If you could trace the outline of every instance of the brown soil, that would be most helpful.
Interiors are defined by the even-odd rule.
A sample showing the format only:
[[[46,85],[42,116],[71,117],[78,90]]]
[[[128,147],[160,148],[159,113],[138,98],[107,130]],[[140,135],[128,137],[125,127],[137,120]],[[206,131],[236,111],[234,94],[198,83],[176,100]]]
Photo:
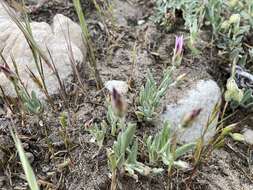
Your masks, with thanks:
[[[82,190],[109,189],[110,185],[109,170],[107,165],[106,148],[110,148],[114,140],[111,136],[106,138],[104,146],[97,156],[93,157],[97,152],[98,148],[95,144],[90,142],[91,136],[83,127],[91,119],[98,122],[105,118],[106,111],[105,96],[109,93],[104,90],[98,92],[95,87],[94,80],[90,78],[88,70],[82,73],[82,78],[89,87],[85,95],[73,87],[66,106],[58,97],[54,97],[56,104],[53,110],[50,106],[40,121],[35,117],[16,114],[15,124],[26,151],[32,153],[34,160],[31,165],[44,189],[75,190]],[[120,26],[105,18],[106,27],[96,12],[92,4],[82,0],[83,9],[85,10],[90,30],[96,49],[100,72],[103,80],[115,79],[128,81],[131,77],[131,91],[127,97],[129,105],[128,120],[136,120],[133,113],[135,106],[135,100],[138,94],[138,90],[145,80],[145,74],[149,68],[157,80],[160,80],[164,69],[170,63],[171,55],[173,49],[175,35],[187,33],[180,28],[173,33],[166,33],[158,30],[148,18],[152,10],[152,4],[148,1],[131,1],[134,6],[129,6],[128,1],[121,2],[124,7],[113,7],[117,10],[118,8],[125,13],[129,12],[129,15],[125,15],[126,25]],[[237,189],[248,190],[253,189],[253,179],[250,171],[248,157],[248,150],[246,145],[232,143],[229,139],[222,150],[218,150],[211,156],[209,161],[202,165],[189,182],[190,171],[177,171],[173,172],[172,189],[227,190]],[[11,123],[3,114],[0,119],[0,189],[6,190],[17,189],[27,189],[27,184],[7,126]],[[202,38],[203,42],[199,44],[202,50],[202,54],[195,57],[190,54],[190,50],[186,49],[184,55],[183,65],[175,76],[184,73],[188,74],[186,81],[199,79],[213,78],[224,86],[224,76],[216,72],[220,71],[218,59],[214,57],[216,50],[211,48],[204,42],[208,40],[208,32],[203,32]],[[68,2],[52,0],[42,6],[35,12],[31,13],[32,20],[51,23],[54,15],[60,13],[70,17],[77,22],[77,18],[72,3]],[[137,190],[159,190],[166,189],[167,178],[166,174],[153,177],[145,177],[139,176],[139,182],[129,177],[120,177],[118,182],[120,189],[126,190],[130,189]],[[66,148],[60,134],[59,116],[63,111],[70,117],[68,131],[71,147]],[[133,50],[136,46],[136,62],[133,66]],[[147,127],[142,131],[149,133],[154,129]],[[145,24],[139,26],[137,21],[145,19]],[[48,143],[44,131],[45,127],[48,131]],[[187,88],[187,81],[180,86],[180,88]],[[172,92],[178,95],[179,90]],[[210,71],[208,75],[204,70]],[[119,17],[123,15],[116,13]]]

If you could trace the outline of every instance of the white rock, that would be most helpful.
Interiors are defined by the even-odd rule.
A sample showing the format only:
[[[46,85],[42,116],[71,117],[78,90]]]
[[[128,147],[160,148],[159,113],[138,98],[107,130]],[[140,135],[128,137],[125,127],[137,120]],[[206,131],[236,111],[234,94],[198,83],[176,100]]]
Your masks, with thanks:
[[[111,93],[113,89],[114,88],[121,94],[126,94],[128,91],[128,84],[124,81],[114,80],[110,80],[112,81],[107,81],[105,84],[105,88],[109,90]]]
[[[245,142],[251,145],[253,145],[253,130],[249,129],[245,129],[243,132],[243,137],[244,135]]]
[[[186,114],[191,112],[192,110],[201,108],[202,110],[201,112],[194,122],[191,127],[186,129],[178,134],[178,138],[179,142],[183,143],[196,141],[202,134],[204,130],[210,116],[215,106],[221,99],[221,94],[220,89],[215,81],[209,80],[205,81],[201,80],[194,85],[192,87],[186,94],[186,95],[175,103],[172,103],[166,106],[166,109],[161,116],[161,120],[163,121],[167,120],[171,122],[173,126],[173,130],[177,130],[179,125]],[[217,117],[210,126],[205,136],[205,141],[209,140],[210,138],[214,136],[217,123],[218,117]]]
[[[76,62],[83,62],[86,58],[86,47],[83,45],[81,29],[79,25],[75,23],[65,16],[57,14],[54,18],[52,27],[48,24],[44,22],[32,22],[30,23],[33,36],[36,43],[51,63],[51,60],[48,51],[49,50],[55,65],[62,81],[66,83],[70,82],[72,79],[72,66],[69,55],[70,55],[69,47],[71,47],[73,56]],[[31,78],[28,71],[28,67],[40,79],[38,72],[32,53],[26,40],[23,34],[20,30],[9,17],[1,3],[0,6],[0,46],[3,56],[9,65],[12,71],[14,71],[14,66],[12,60],[12,55],[16,63],[22,81],[27,88],[29,92],[34,91],[39,98],[45,98],[45,95],[37,85]],[[51,67],[48,66],[43,60],[42,62],[46,86],[50,95],[57,94],[60,87],[57,79]],[[2,72],[0,76],[1,85],[6,95],[12,97],[16,97],[16,93],[11,83]],[[0,64],[2,64],[4,60],[0,59]]]

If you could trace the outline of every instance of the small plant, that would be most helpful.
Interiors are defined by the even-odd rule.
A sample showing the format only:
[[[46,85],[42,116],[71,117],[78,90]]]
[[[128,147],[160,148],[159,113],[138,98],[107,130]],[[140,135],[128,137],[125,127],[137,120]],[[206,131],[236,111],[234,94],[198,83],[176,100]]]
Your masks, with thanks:
[[[25,91],[21,91],[20,90],[19,95],[21,99],[22,103],[27,111],[32,114],[39,115],[41,115],[43,113],[44,109],[43,105],[40,100],[36,97],[36,95],[34,91],[31,92],[31,98]]]
[[[97,144],[99,148],[98,152],[100,151],[103,146],[103,143],[106,136],[107,126],[107,125],[104,121],[100,124],[95,123],[93,126],[92,126],[87,129],[93,137]]]
[[[125,173],[125,170],[131,176],[137,179],[137,175],[134,173],[137,172],[143,175],[148,175],[152,173],[158,173],[162,172],[162,169],[158,169],[156,168],[152,169],[142,163],[137,161],[138,149],[138,144],[137,140],[134,140],[134,134],[136,129],[136,125],[134,124],[128,124],[126,129],[119,134],[117,140],[114,144],[112,149],[107,149],[108,163],[109,167],[112,173],[112,175],[111,190],[115,190],[117,185],[117,173]]]
[[[60,132],[61,137],[63,138],[64,144],[66,149],[69,150],[69,148],[70,142],[68,132],[67,130],[68,126],[68,119],[66,114],[64,113],[62,113],[59,118],[61,127]]]
[[[169,122],[165,122],[162,130],[157,134],[153,137],[154,136],[149,136],[145,141],[145,145],[147,148],[149,159],[150,164],[155,165],[159,164],[161,161],[170,168],[174,167],[172,166],[177,166],[183,168],[188,165],[187,164],[187,163],[177,159],[179,158],[179,157],[191,150],[195,147],[195,143],[193,143],[185,144],[179,147],[176,147],[176,139],[173,135],[171,131],[171,126]]]
[[[118,130],[119,129],[124,128],[124,123],[122,120],[120,123],[121,118],[118,117],[113,110],[111,105],[109,105],[108,108],[107,112],[107,116],[106,117],[109,125],[111,129],[111,135],[115,136]]]
[[[165,73],[162,81],[160,85],[158,87],[156,83],[156,82],[153,77],[153,76],[150,71],[148,71],[146,85],[141,88],[138,101],[139,107],[138,105],[138,110],[136,114],[139,120],[149,121],[149,122],[153,120],[157,115],[157,108],[159,107],[161,99],[163,98],[166,93],[168,89],[173,83],[171,76],[174,69],[174,67],[167,69]]]

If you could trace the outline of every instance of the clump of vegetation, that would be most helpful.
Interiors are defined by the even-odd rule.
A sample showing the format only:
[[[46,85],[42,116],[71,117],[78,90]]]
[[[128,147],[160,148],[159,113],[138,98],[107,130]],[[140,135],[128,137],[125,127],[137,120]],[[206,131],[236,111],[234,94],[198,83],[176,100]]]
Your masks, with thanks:
[[[209,1],[195,0],[158,0],[156,3],[156,9],[155,22],[164,29],[169,30],[173,27],[173,24],[177,18],[177,12],[181,12],[184,20],[184,27],[190,31],[189,38],[187,43],[189,48],[195,53],[197,53],[196,42],[199,38],[199,31],[205,26],[211,26],[212,32],[212,41],[220,50],[219,54],[223,56],[224,62],[227,58],[232,66],[231,73],[231,77],[228,81],[228,87],[230,87],[232,82],[235,81],[236,70],[234,68],[238,65],[247,65],[247,63],[251,63],[250,54],[252,50],[252,46],[248,44],[246,40],[253,28],[252,16],[253,14],[253,2],[249,0],[240,1],[236,0],[227,1],[223,0],[213,0]],[[233,107],[237,105],[244,105],[246,101],[249,106],[252,99],[252,93],[248,88],[244,89],[239,89],[237,90],[239,94],[237,95],[229,89],[226,95],[227,99],[232,100]],[[235,82],[233,85],[239,86]],[[231,97],[229,98],[228,97],[230,93]]]
[[[173,81],[171,77],[171,75],[173,71],[173,69],[168,69],[165,73],[162,81],[160,85],[158,87],[150,71],[148,71],[147,77],[147,81],[144,87],[141,88],[138,103],[139,104],[137,113],[136,114],[139,120],[150,121],[152,121],[157,115],[157,108],[159,107],[161,99],[163,98],[167,91],[170,85],[172,85]]]
[[[173,73],[176,69],[181,64],[183,55],[183,47],[184,43],[183,36],[178,37],[177,35],[176,37],[175,46],[171,63],[172,66],[167,68],[164,74],[161,82],[158,86],[153,76],[150,71],[151,70],[148,70],[147,79],[145,86],[142,86],[140,92],[138,102],[138,111],[136,111],[137,118],[141,121],[147,121],[149,122],[155,119],[157,115],[157,109],[160,105],[160,103],[162,99],[166,94],[169,87],[174,85],[184,77],[184,74],[180,76],[175,80],[173,80],[172,75]]]
[[[128,174],[138,180],[138,176],[134,173],[136,172],[140,173],[142,175],[150,175],[151,173],[155,174],[159,173],[163,171],[163,169],[159,169],[155,168],[152,169],[142,163],[137,161],[138,151],[138,142],[139,141],[135,140],[134,136],[136,129],[136,125],[134,124],[129,123],[124,131],[121,132],[118,136],[112,148],[107,150],[108,160],[109,167],[112,173],[112,175],[111,190],[115,190],[117,185],[116,178],[118,172],[124,174],[126,170]]]
[[[165,122],[162,130],[153,137],[154,136],[149,136],[145,141],[145,145],[147,148],[148,155],[150,164],[156,165],[157,164],[162,161],[162,162],[170,168],[174,166],[180,167],[183,168],[187,167],[187,163],[177,159],[190,150],[191,150],[195,147],[195,143],[191,143],[185,144],[180,147],[176,147],[177,142],[175,134],[173,135],[172,131],[171,130],[171,124],[168,123],[170,122]]]

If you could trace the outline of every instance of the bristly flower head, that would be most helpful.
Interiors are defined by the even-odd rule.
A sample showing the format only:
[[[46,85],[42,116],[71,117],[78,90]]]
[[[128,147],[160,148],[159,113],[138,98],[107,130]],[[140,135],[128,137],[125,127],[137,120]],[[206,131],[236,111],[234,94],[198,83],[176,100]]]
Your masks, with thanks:
[[[174,50],[174,54],[172,60],[172,64],[176,66],[179,66],[181,64],[183,53],[183,45],[184,47],[183,35],[179,36],[176,36],[175,46]]]
[[[123,117],[125,114],[127,109],[127,105],[125,100],[121,94],[114,88],[113,88],[111,96],[112,106],[115,112],[119,117]]]

